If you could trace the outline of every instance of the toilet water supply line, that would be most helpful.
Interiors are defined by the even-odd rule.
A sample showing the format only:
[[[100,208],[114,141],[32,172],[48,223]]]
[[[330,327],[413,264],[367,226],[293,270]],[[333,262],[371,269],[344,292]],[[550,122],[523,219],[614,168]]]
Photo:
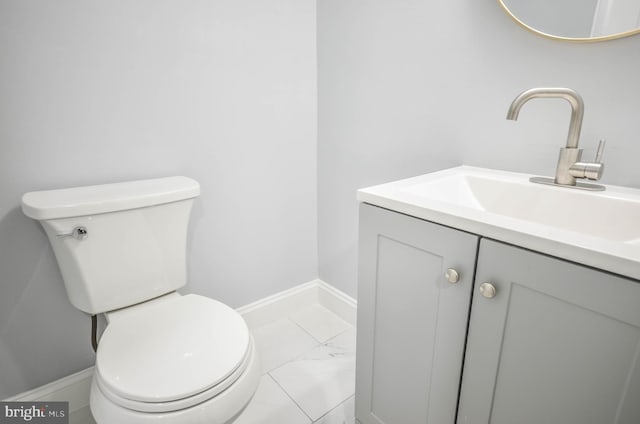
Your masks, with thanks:
[[[97,339],[97,315],[91,315],[91,342],[94,352],[97,352],[97,348],[98,344]]]

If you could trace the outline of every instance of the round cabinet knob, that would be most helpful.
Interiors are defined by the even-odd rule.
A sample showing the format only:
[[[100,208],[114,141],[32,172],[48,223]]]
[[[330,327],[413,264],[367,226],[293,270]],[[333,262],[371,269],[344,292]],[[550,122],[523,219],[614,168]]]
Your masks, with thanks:
[[[454,284],[458,282],[460,277],[459,273],[454,269],[450,268],[445,272],[445,277],[449,283]]]
[[[490,283],[485,282],[480,285],[479,289],[482,296],[489,299],[495,297],[496,293],[496,289],[495,286]]]

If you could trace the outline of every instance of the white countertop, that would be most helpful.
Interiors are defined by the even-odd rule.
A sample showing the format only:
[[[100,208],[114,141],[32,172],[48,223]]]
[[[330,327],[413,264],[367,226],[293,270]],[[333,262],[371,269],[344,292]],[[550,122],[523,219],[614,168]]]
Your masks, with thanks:
[[[531,175],[464,166],[358,190],[357,197],[359,201],[540,252],[640,280],[640,190],[607,185],[605,191],[594,192],[529,183]]]

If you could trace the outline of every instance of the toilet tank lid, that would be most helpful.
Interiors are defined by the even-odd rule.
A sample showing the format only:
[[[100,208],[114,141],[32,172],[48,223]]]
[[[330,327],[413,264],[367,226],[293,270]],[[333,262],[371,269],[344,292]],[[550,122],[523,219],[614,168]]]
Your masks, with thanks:
[[[200,193],[199,183],[190,178],[182,176],[175,176],[162,178],[62,189],[28,192],[22,196],[22,209],[25,215],[37,220],[45,220],[98,214],[145,207],[197,197]]]

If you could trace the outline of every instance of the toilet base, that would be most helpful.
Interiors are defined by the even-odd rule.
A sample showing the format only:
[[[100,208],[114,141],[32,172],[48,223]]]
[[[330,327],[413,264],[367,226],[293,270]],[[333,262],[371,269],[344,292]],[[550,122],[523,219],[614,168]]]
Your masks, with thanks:
[[[131,410],[114,403],[105,396],[97,385],[95,376],[92,381],[90,396],[90,409],[97,424],[227,424],[231,423],[246,406],[257,389],[260,376],[260,367],[256,352],[252,349],[251,357],[244,373],[226,390],[213,398],[189,408],[175,411],[158,413],[148,413]]]

